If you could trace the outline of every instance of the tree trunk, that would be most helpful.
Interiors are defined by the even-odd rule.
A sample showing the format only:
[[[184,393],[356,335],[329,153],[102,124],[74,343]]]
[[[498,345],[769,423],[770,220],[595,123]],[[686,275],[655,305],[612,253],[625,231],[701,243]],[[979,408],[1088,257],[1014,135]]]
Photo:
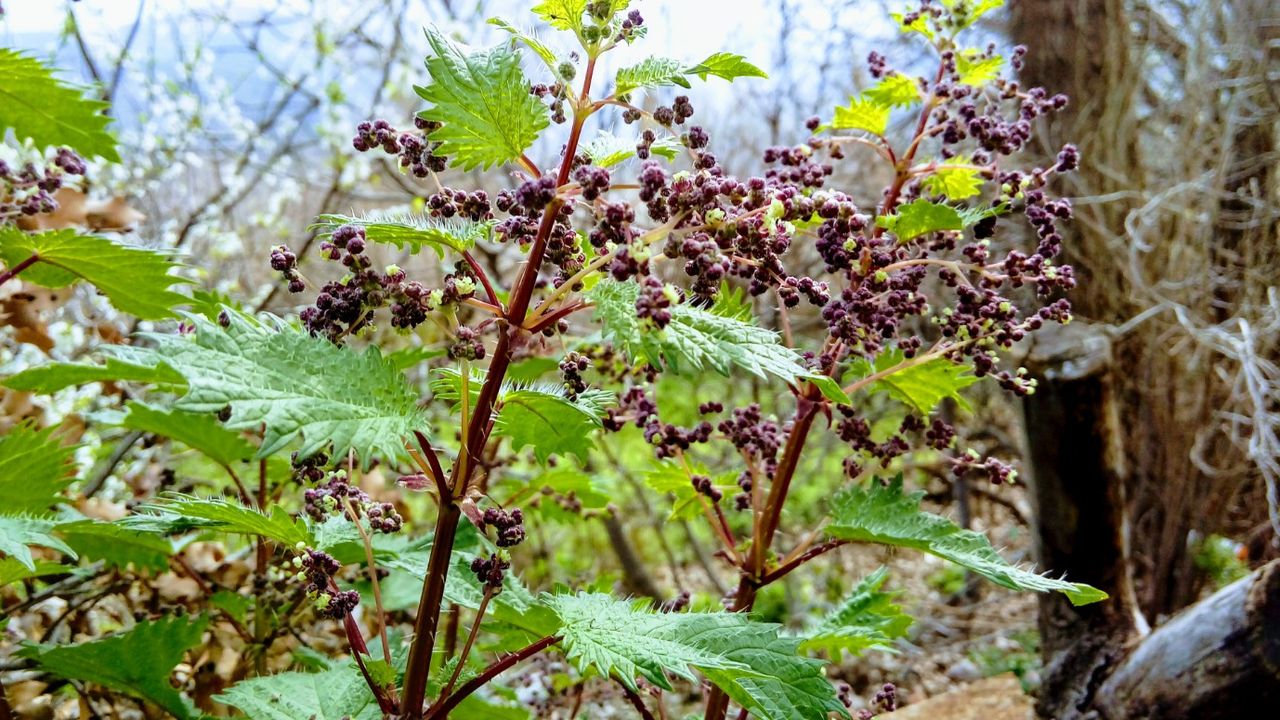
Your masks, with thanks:
[[[1128,568],[1127,531],[1123,510],[1124,455],[1118,446],[1121,438],[1110,333],[1106,328],[1077,323],[1042,331],[1026,362],[1038,382],[1037,392],[1024,400],[1032,469],[1030,482],[1040,567],[1098,587],[1112,595],[1106,602],[1076,608],[1059,596],[1045,596],[1040,603],[1040,626],[1045,663],[1037,709],[1041,716],[1058,720],[1122,720],[1133,718],[1204,720],[1263,716],[1260,709],[1280,700],[1280,561],[1275,562],[1184,611],[1150,634],[1138,613]]]
[[[649,573],[645,564],[638,556],[622,524],[614,513],[605,513],[601,518],[609,538],[609,542],[617,557],[622,571],[622,585],[628,594],[649,597],[656,604],[664,600],[663,594]]]
[[[1088,706],[1097,681],[1124,653],[1127,642],[1140,628],[1133,615],[1133,593],[1128,571],[1123,512],[1123,464],[1111,369],[1113,364],[1110,336],[1104,329],[1079,322],[1070,325],[1049,327],[1040,333],[1025,363],[1038,382],[1037,391],[1023,400],[1030,455],[1030,481],[1038,566],[1054,573],[1069,569],[1069,578],[1103,589],[1112,599],[1077,609],[1061,596],[1047,596],[1041,599],[1039,622],[1045,665],[1038,709],[1043,717],[1070,719],[1078,709]]]

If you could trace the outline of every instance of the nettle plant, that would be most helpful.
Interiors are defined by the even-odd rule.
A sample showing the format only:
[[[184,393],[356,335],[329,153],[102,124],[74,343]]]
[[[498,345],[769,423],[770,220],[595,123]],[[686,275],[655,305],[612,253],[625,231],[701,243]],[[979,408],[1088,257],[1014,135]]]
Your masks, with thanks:
[[[1075,148],[1065,147],[1050,168],[1011,168],[1038,118],[1066,101],[1010,79],[1023,54],[965,47],[958,37],[1001,1],[927,0],[895,20],[935,55],[931,74],[915,78],[870,55],[871,86],[827,120],[811,119],[803,143],[766,150],[762,174],[738,179],[722,169],[688,95],[673,95],[697,80],[763,77],[765,73],[736,54],[717,53],[697,64],[655,56],[599,78],[601,56],[642,40],[649,26],[627,0],[550,0],[532,12],[577,46],[566,55],[503,19],[491,20],[512,38],[491,49],[471,50],[432,29],[422,110],[409,131],[379,120],[358,126],[355,150],[394,155],[405,173],[432,181],[444,168],[491,170],[517,182],[495,194],[438,186],[416,213],[319,217],[314,229],[325,266],[307,271],[289,247],[272,248],[269,264],[307,305],[295,322],[251,315],[201,296],[174,331],[159,325],[129,345],[104,346],[105,364],[48,363],[7,378],[8,387],[43,392],[106,379],[146,386],[150,403],[133,399],[115,419],[123,427],[185,443],[227,473],[229,496],[164,495],[109,523],[54,514],[69,457],[48,432],[24,426],[0,442],[4,492],[30,486],[36,454],[50,486],[18,505],[4,502],[5,580],[71,572],[63,563],[34,558],[28,545],[133,571],[162,568],[192,537],[249,535],[256,570],[241,588],[214,588],[201,615],[140,622],[122,633],[73,646],[29,645],[20,654],[51,675],[89,681],[150,701],[181,718],[201,715],[167,680],[172,669],[215,622],[236,632],[254,659],[302,622],[343,635],[350,660],[313,659],[309,671],[255,672],[215,697],[255,718],[523,717],[504,672],[559,652],[571,685],[614,682],[641,717],[687,711],[688,692],[701,693],[705,718],[803,718],[850,717],[848,691],[826,679],[825,665],[902,637],[910,623],[876,571],[826,616],[789,630],[752,615],[759,592],[822,555],[852,542],[906,547],[937,555],[1009,589],[1062,592],[1075,604],[1102,600],[1101,591],[1012,566],[981,536],[925,511],[894,469],[908,453],[923,453],[998,483],[1014,479],[1008,465],[955,447],[955,430],[936,415],[939,404],[984,377],[1017,396],[1035,390],[1023,371],[1002,369],[999,355],[1045,323],[1068,322],[1071,269],[1056,262],[1062,241],[1054,226],[1071,208],[1045,189],[1054,176],[1078,165]],[[563,584],[535,594],[516,577],[528,505],[545,483],[575,519],[592,480],[576,466],[630,425],[640,430],[652,456],[648,484],[671,500],[673,517],[704,518],[738,584],[718,609],[680,594],[660,606]],[[696,377],[709,372],[773,382],[785,420],[760,407],[701,402],[702,421],[687,427],[665,421],[652,389],[661,377]],[[126,310],[148,317],[133,301],[146,294],[163,311],[178,305],[167,259],[107,243],[165,269],[147,276],[122,260],[104,275],[80,272]],[[4,231],[5,279],[73,281],[53,241],[74,231],[26,233],[8,225]],[[855,152],[886,165],[893,181],[871,199],[830,187],[835,167]],[[371,497],[359,481],[375,465],[435,515],[434,532],[418,533],[407,507]],[[820,334],[784,336],[753,321],[752,306],[765,303],[820,319]],[[821,523],[788,528],[788,498],[800,483],[830,492]],[[383,243],[441,260],[438,282],[371,258]],[[408,614],[384,607],[384,584],[394,571],[420,580],[420,598]],[[842,476],[808,474],[823,450],[805,452],[824,431],[846,445]],[[511,277],[490,276],[471,251],[482,243],[525,253]],[[527,456],[561,481],[495,482]],[[545,171],[530,154],[536,140],[557,132],[559,153]],[[559,380],[532,379],[512,368],[535,358],[559,369]],[[787,271],[807,256],[821,258],[818,278]],[[427,373],[426,389],[408,382],[409,366]],[[380,341],[408,347],[383,354]],[[891,687],[874,702],[893,705]]]

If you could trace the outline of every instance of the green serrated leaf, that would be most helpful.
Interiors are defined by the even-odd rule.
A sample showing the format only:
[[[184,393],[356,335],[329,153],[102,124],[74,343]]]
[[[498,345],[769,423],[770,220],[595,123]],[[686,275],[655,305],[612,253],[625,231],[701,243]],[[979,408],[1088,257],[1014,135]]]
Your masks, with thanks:
[[[884,78],[876,85],[864,91],[863,97],[880,106],[891,108],[906,108],[918,103],[921,99],[919,83],[914,79],[905,75],[895,73]]]
[[[889,106],[865,97],[852,97],[848,107],[836,106],[831,127],[837,129],[863,130],[878,135],[882,135],[886,132],[891,110]]]
[[[894,602],[899,593],[880,590],[888,578],[888,568],[882,566],[859,583],[844,601],[834,608],[812,628],[803,635],[801,650],[825,652],[833,661],[840,661],[845,652],[856,657],[866,650],[874,648],[892,651],[894,639],[905,637],[914,620]]]
[[[32,572],[37,568],[29,546],[34,545],[49,548],[65,554],[74,559],[78,558],[76,552],[63,541],[51,533],[55,524],[52,520],[24,515],[0,516],[0,552],[15,560]]]
[[[121,422],[124,427],[166,437],[184,444],[202,453],[218,464],[226,467],[238,462],[251,460],[258,449],[239,433],[226,429],[211,412],[200,414],[178,411],[166,411],[135,401],[126,404],[127,413]]]
[[[661,688],[671,690],[670,675],[695,682],[699,671],[759,719],[772,720],[826,717],[831,711],[849,717],[822,673],[822,662],[798,656],[798,639],[779,638],[777,625],[754,622],[741,613],[657,613],[646,603],[619,600],[603,594],[580,593],[575,595],[543,595],[543,600],[561,617],[561,644],[569,660],[583,672],[594,671],[613,677],[634,690],[639,676]]]
[[[968,404],[958,391],[979,381],[979,377],[971,374],[972,367],[966,364],[953,362],[944,358],[936,358],[917,364],[911,364],[897,347],[883,351],[876,359],[874,365],[862,360],[855,361],[849,371],[852,377],[865,377],[873,373],[885,371],[900,365],[904,366],[870,384],[869,389],[874,392],[885,392],[926,417],[946,398],[952,398],[961,408],[968,409]]]
[[[114,138],[106,129],[111,119],[102,112],[108,107],[108,103],[87,97],[84,89],[56,79],[52,69],[34,58],[12,49],[0,48],[0,140],[7,131],[12,130],[19,141],[30,139],[39,147],[67,146],[86,157],[98,156],[115,163],[120,161]]]
[[[15,390],[35,392],[41,394],[51,394],[69,387],[108,381],[137,382],[158,385],[185,386],[185,381],[181,375],[165,364],[151,366],[133,363],[115,358],[108,358],[104,365],[73,363],[48,363],[33,367],[5,378],[0,384]]]
[[[979,170],[971,167],[961,167],[969,162],[968,158],[959,156],[946,162],[950,166],[938,169],[924,179],[924,186],[929,192],[953,201],[964,200],[980,193],[983,183],[983,179]]]
[[[540,381],[524,383],[505,381],[496,398],[497,415],[494,424],[494,433],[511,439],[512,448],[517,450],[531,445],[539,462],[545,464],[550,456],[573,454],[585,461],[594,443],[593,432],[600,427],[605,408],[614,402],[614,394],[601,390],[587,390],[571,400],[562,384]],[[430,387],[437,398],[456,403],[461,396],[461,374],[452,369],[441,369],[436,372]],[[484,382],[484,372],[476,371],[469,380],[469,393],[473,407]]]
[[[932,42],[935,38],[935,34],[928,24],[929,17],[928,13],[915,13],[916,17],[911,23],[905,23],[906,13],[891,13],[890,16],[898,25],[901,32],[906,33],[914,32],[918,33]]]
[[[688,88],[691,83],[684,77],[685,71],[681,63],[674,59],[659,57],[649,57],[635,65],[620,69],[616,75],[614,95],[623,95],[640,88],[651,88],[675,85]]]
[[[313,537],[302,519],[295,519],[281,506],[272,504],[269,515],[236,502],[220,498],[199,498],[187,495],[174,494],[138,507],[136,512],[118,521],[119,525],[131,530],[168,534],[204,529],[233,534],[241,534],[268,538],[290,547],[300,542],[311,544]]]
[[[532,8],[532,12],[556,29],[563,30],[571,30],[576,33],[581,32],[583,25],[583,17],[589,0],[545,0]]]
[[[528,46],[549,68],[555,71],[558,65],[556,54],[531,31],[527,32],[520,29],[500,17],[492,17],[487,20],[488,24],[494,25],[509,33],[512,37]]]
[[[23,421],[0,437],[0,510],[10,514],[47,514],[52,506],[66,501],[60,494],[74,480],[75,466],[73,459],[74,447],[64,446],[54,435],[55,427],[38,430],[31,421]]]
[[[735,79],[741,77],[749,77],[768,78],[767,74],[761,69],[748,61],[741,55],[725,52],[717,52],[701,62],[686,69],[685,73],[695,75],[704,81],[710,76],[716,76],[731,82]]]
[[[236,708],[254,720],[379,720],[383,716],[371,691],[354,664],[344,663],[323,672],[289,672],[243,680],[213,699]]]
[[[201,716],[200,712],[170,684],[169,677],[177,664],[182,661],[188,650],[200,644],[209,619],[203,617],[191,618],[170,616],[160,620],[140,622],[128,631],[93,641],[71,645],[27,645],[15,654],[34,661],[42,671],[64,678],[93,683],[151,702],[182,720],[193,720]]]
[[[2,226],[0,230],[0,261],[10,268],[35,254],[40,260],[19,275],[23,280],[43,287],[61,288],[83,279],[95,285],[117,309],[144,319],[160,319],[172,316],[174,306],[187,302],[187,298],[168,289],[173,285],[191,282],[170,274],[177,266],[159,252],[120,244],[104,237],[80,234],[74,229],[60,229],[31,234],[23,232],[14,226]]]
[[[450,157],[453,166],[463,170],[481,169],[518,159],[549,123],[548,109],[528,91],[529,84],[521,69],[519,55],[506,43],[487,50],[466,51],[453,43],[436,30],[430,29],[426,35],[434,53],[426,60],[431,79],[430,85],[416,88],[417,94],[433,106],[418,114],[422,119],[442,123],[442,127],[430,134],[429,139],[442,143],[435,153]]]
[[[918,199],[912,202],[899,206],[895,215],[877,216],[877,224],[896,235],[901,242],[905,242],[925,234],[942,231],[958,231],[966,227],[965,219],[956,208],[922,199]]]
[[[705,641],[725,647],[724,656],[750,667],[749,672],[733,668],[709,668],[702,671],[712,683],[724,690],[731,699],[750,711],[752,717],[762,720],[792,720],[798,718],[829,718],[833,713],[842,718],[851,717],[823,673],[824,662],[799,656],[800,638],[778,636],[777,626],[752,622],[744,628],[724,627]]]
[[[676,374],[697,373],[708,369],[727,376],[736,368],[760,377],[773,376],[787,381],[812,380],[831,400],[848,403],[848,399],[835,383],[805,368],[798,353],[780,344],[776,333],[736,318],[686,304],[671,307],[672,321],[662,330],[653,329],[641,322],[635,311],[635,302],[639,295],[639,286],[633,282],[618,282],[610,279],[599,282],[588,294],[595,304],[595,318],[602,323],[604,332],[632,359],[667,369]]]
[[[998,55],[987,57],[982,57],[975,51],[956,53],[956,68],[959,82],[974,87],[980,87],[985,85],[998,77],[1003,67],[1003,58]]]
[[[1011,565],[1000,556],[982,534],[961,528],[945,518],[920,510],[920,504],[924,491],[905,493],[900,474],[887,484],[875,478],[864,487],[853,487],[837,494],[832,503],[832,522],[826,529],[831,536],[840,539],[911,548],[938,556],[968,569],[998,585],[1015,590],[1062,593],[1076,606],[1107,599],[1107,594],[1090,586],[1047,577]]]
[[[560,633],[566,656],[583,672],[595,669],[603,675],[615,677],[627,687],[636,689],[636,677],[642,677],[660,688],[673,689],[667,673],[691,681],[696,680],[695,668],[729,667],[746,670],[745,665],[726,659],[721,653],[702,647],[695,638],[699,635],[725,623],[741,627],[747,623],[745,616],[727,613],[689,614],[656,614],[646,603],[622,601],[601,593],[581,593],[574,595],[543,596],[543,601],[551,607],[561,619]]]
[[[275,320],[269,324],[227,308],[227,328],[199,316],[189,316],[194,334],[146,334],[154,348],[133,350],[132,360],[167,364],[185,378],[189,389],[175,404],[177,410],[211,414],[232,408],[224,427],[233,430],[258,430],[265,426],[264,437],[256,457],[272,456],[296,438],[302,438],[301,456],[308,456],[330,444],[342,455],[350,447],[366,465],[375,454],[398,458],[403,452],[402,438],[427,425],[425,413],[417,406],[418,397],[399,372],[373,346],[360,353]]]
[[[429,246],[442,258],[446,248],[462,253],[473,248],[478,241],[488,239],[495,221],[478,222],[456,218],[438,218],[416,213],[374,211],[361,216],[350,216],[335,214],[322,214],[309,229],[316,230],[319,237],[326,237],[343,225],[354,225],[363,228],[369,241],[394,245],[401,249],[409,249],[416,253]]]
[[[103,560],[110,568],[127,569],[131,564],[136,571],[148,570],[161,571],[167,569],[169,558],[173,551],[171,543],[166,539],[127,528],[119,524],[84,520],[56,525],[55,532],[64,538],[68,545],[88,560]]]

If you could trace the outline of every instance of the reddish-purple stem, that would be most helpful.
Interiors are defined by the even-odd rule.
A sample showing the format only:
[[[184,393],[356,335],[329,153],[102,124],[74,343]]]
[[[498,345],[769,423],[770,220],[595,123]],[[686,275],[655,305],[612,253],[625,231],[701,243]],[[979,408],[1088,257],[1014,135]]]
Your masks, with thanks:
[[[3,272],[0,272],[0,286],[26,269],[40,260],[38,253],[31,256],[14,265]]]

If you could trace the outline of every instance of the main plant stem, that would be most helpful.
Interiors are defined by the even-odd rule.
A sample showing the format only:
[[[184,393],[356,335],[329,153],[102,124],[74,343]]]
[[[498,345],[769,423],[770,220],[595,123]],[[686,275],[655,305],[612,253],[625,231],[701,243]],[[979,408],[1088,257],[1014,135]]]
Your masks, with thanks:
[[[736,612],[749,612],[752,608],[759,588],[763,586],[769,549],[778,526],[791,481],[798,466],[800,457],[819,408],[819,404],[802,394],[799,399],[791,430],[764,506],[762,518],[752,544],[752,554],[742,571],[730,610]],[[704,720],[723,720],[728,707],[729,697],[719,687],[714,687],[708,699]]]
[[[468,497],[470,480],[480,462],[491,434],[493,409],[513,355],[511,333],[521,331],[545,254],[546,245],[564,202],[558,195],[546,207],[527,260],[512,291],[505,319],[498,320],[498,339],[485,379],[469,421],[464,429],[466,458],[454,463],[448,485],[448,496],[441,496],[441,505],[415,624],[415,632],[406,673],[402,707],[406,720],[420,720],[423,716],[426,688],[441,609],[444,589],[461,512],[458,504]],[[588,99],[595,63],[594,56],[588,62],[579,102],[559,170],[557,186],[563,186],[568,180],[584,123],[592,111]],[[446,701],[435,714],[446,713],[453,706]],[[455,695],[461,694],[468,686],[464,686]]]
[[[791,431],[770,487],[770,491],[753,539],[751,557],[742,571],[730,610],[737,612],[750,612],[760,588],[782,577],[800,564],[820,555],[835,546],[823,546],[823,551],[801,554],[797,559],[772,573],[767,572],[768,555],[802,451],[820,406],[810,386],[806,386],[799,396]],[[911,143],[901,159],[895,163],[895,177],[879,210],[879,215],[889,215],[895,211],[906,183],[911,175],[911,164],[924,137],[935,101],[931,98],[926,101],[916,124]],[[728,707],[729,697],[718,688],[713,688],[706,707],[705,720],[723,720]],[[945,66],[940,64],[931,87],[937,87],[944,75]],[[883,226],[875,228],[877,237],[884,232]]]

